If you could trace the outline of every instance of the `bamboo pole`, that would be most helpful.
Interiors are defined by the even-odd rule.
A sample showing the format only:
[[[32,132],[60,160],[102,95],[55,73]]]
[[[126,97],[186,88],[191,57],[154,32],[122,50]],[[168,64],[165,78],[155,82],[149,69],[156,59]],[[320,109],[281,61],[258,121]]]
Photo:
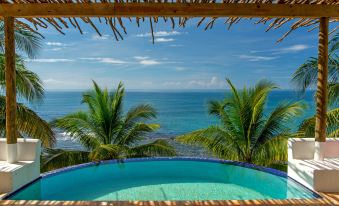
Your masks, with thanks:
[[[16,84],[15,79],[16,81],[15,72],[15,52],[14,29],[14,19],[15,18],[11,17],[4,18],[5,30],[5,69],[6,91],[6,127],[7,149],[7,161],[10,163],[16,162],[17,158],[17,139],[16,116]]]
[[[328,94],[327,90],[328,78],[328,36],[329,18],[325,17],[320,18],[319,33],[318,57],[318,79],[317,86],[316,103],[317,107],[316,111],[315,138],[316,142],[316,153],[315,158],[319,160],[323,160],[323,153],[322,142],[326,142],[326,122],[327,102],[327,98]]]

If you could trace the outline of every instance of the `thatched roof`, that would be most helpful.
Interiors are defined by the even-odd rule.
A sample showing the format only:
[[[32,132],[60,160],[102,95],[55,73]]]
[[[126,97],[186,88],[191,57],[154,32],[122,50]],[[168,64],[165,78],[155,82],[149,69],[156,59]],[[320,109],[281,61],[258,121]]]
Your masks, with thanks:
[[[99,17],[35,17],[17,18],[15,21],[17,27],[24,27],[38,33],[40,28],[41,29],[52,27],[62,34],[65,34],[65,30],[72,27],[78,29],[81,34],[83,33],[80,22],[87,24],[94,28],[98,35],[102,35],[97,26],[101,23],[110,27],[117,41],[123,38],[123,34],[128,34],[124,25],[124,21],[134,21],[138,27],[143,21],[150,25],[152,35],[153,33],[153,26],[162,19],[172,25],[173,29],[176,27],[185,27],[188,21],[193,18],[182,15],[178,15],[177,17],[171,16],[164,17],[160,16],[144,17],[146,16],[126,17],[111,16]],[[150,4],[196,4],[237,4],[241,5],[245,4],[264,5],[270,4],[275,5],[313,5],[317,4],[326,5],[330,5],[336,7],[336,11],[339,11],[339,0],[224,0],[220,2],[215,0],[173,0],[170,2],[167,0],[114,0],[113,2],[110,0],[0,0],[0,12],[7,13],[1,6],[11,4],[23,4],[27,5],[32,4],[49,4],[53,5],[78,4],[104,4],[108,5],[108,3],[117,4],[129,3]],[[319,18],[311,18],[303,17],[299,18],[285,17],[261,17],[252,19],[255,24],[263,24],[267,25],[266,31],[273,29],[277,29],[285,25],[289,25],[289,30],[277,41],[280,41],[284,38],[291,32],[302,27],[307,27],[309,31],[318,28]],[[197,27],[203,27],[205,30],[212,29],[217,19],[222,19],[228,29],[234,24],[238,23],[241,19],[249,17],[238,17],[234,16],[226,17],[209,17],[203,16],[197,23]],[[330,18],[330,23],[337,22],[339,21],[339,15],[336,15],[336,17]],[[334,29],[334,30],[338,29],[338,26]]]

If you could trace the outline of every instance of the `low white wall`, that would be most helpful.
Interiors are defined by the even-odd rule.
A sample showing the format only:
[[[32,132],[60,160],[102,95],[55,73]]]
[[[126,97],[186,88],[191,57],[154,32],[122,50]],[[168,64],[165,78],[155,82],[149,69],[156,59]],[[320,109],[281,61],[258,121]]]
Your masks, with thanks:
[[[332,138],[328,138],[326,142],[322,143],[323,151],[324,161],[315,160],[315,138],[291,138],[288,142],[288,175],[311,189],[322,192],[339,192],[339,139]]]
[[[18,161],[11,164],[7,162],[7,144],[5,138],[0,138],[0,193],[7,193],[13,191],[26,184],[39,177],[40,173],[40,164],[41,144],[39,140],[35,139],[18,139],[17,148],[17,155]]]

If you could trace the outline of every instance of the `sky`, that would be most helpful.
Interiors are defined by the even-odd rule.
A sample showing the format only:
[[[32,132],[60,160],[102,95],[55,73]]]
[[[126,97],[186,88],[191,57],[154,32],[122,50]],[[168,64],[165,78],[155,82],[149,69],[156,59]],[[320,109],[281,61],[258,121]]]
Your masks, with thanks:
[[[293,89],[293,85],[290,83],[291,75],[306,59],[312,56],[317,56],[318,31],[314,30],[310,32],[306,29],[300,29],[292,33],[280,43],[276,42],[290,28],[287,26],[265,32],[267,25],[256,25],[253,20],[245,20],[235,25],[229,30],[222,20],[217,21],[212,30],[205,31],[203,27],[196,28],[196,20],[190,21],[185,28],[171,28],[172,25],[161,20],[158,24],[154,25],[155,37],[155,44],[151,42],[150,27],[148,22],[142,23],[140,27],[125,20],[127,35],[124,35],[124,40],[117,42],[108,26],[98,26],[103,36],[98,36],[92,27],[85,25],[81,26],[85,34],[80,34],[78,30],[70,29],[65,31],[66,35],[62,35],[52,27],[40,31],[45,37],[39,55],[34,59],[26,59],[27,67],[38,74],[41,78],[47,90],[82,90],[90,88],[94,79],[101,86],[113,88],[122,80],[127,90],[170,90],[227,89],[225,78],[229,78],[238,87],[251,86],[261,79],[268,79],[276,83],[283,89]]]

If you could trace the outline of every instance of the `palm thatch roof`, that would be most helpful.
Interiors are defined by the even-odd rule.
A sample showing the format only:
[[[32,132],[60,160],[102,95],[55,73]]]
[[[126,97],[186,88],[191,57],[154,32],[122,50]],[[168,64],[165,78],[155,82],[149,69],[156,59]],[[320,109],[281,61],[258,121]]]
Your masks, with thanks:
[[[83,31],[81,27],[82,23],[89,24],[101,37],[102,33],[98,28],[99,24],[107,25],[112,31],[116,40],[118,41],[123,39],[123,34],[128,34],[123,21],[134,21],[139,27],[142,22],[149,24],[152,35],[153,33],[153,26],[162,19],[170,24],[173,29],[177,27],[185,27],[188,21],[195,17],[188,17],[183,15],[173,16],[146,16],[124,17],[111,15],[103,17],[89,17],[85,16],[69,17],[34,17],[16,18],[16,27],[23,27],[39,34],[39,29],[45,29],[51,26],[63,35],[68,28],[77,28],[82,35]],[[224,0],[220,1],[216,0],[134,0],[0,0],[0,17],[2,13],[6,14],[6,9],[1,6],[8,5],[16,5],[22,4],[26,5],[47,4],[53,5],[78,4],[103,4],[107,5],[112,4],[121,4],[125,5],[132,4],[181,4],[200,4],[204,5],[211,4],[236,4],[241,5],[245,4],[258,5],[319,5],[329,5],[335,7],[339,13],[339,0]],[[267,25],[266,31],[273,29],[278,29],[284,25],[288,25],[289,29],[278,41],[282,40],[293,31],[302,27],[307,27],[309,31],[318,28],[319,18],[301,17],[302,18],[286,17],[261,17],[252,19],[255,24],[263,24]],[[234,24],[245,18],[251,19],[254,17],[248,17],[226,16],[225,17],[215,16],[202,16],[196,23],[197,27],[203,27],[205,30],[212,29],[215,23],[218,19],[222,19],[228,29]],[[339,21],[339,14],[335,17],[330,18],[330,23]],[[332,32],[339,28],[338,25]]]

